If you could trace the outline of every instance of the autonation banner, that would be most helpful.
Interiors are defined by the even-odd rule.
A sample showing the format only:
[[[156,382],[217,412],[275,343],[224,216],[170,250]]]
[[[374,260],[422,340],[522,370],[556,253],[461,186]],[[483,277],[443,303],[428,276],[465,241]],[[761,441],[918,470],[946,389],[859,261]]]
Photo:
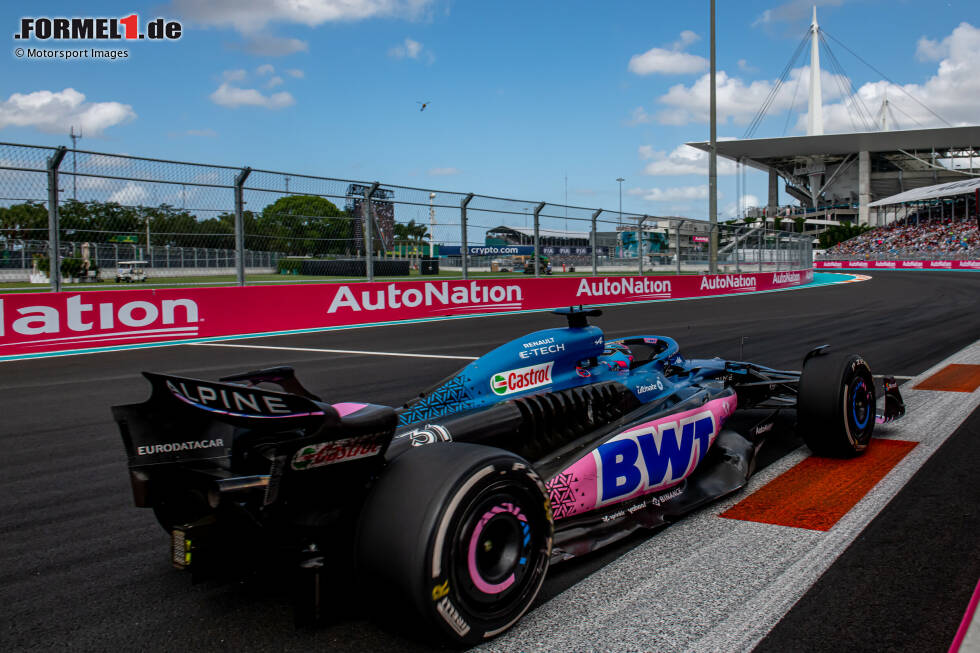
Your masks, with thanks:
[[[818,269],[915,269],[946,270],[980,270],[980,260],[932,260],[928,261],[912,260],[878,261],[825,261],[815,261],[814,267]]]
[[[597,305],[729,294],[786,288],[812,281],[812,270],[761,273],[693,276],[570,277],[377,282],[202,288],[90,291],[51,293],[0,294],[0,360],[69,351],[86,351],[249,334],[262,334],[358,325],[444,318],[454,316],[543,309],[582,304]]]

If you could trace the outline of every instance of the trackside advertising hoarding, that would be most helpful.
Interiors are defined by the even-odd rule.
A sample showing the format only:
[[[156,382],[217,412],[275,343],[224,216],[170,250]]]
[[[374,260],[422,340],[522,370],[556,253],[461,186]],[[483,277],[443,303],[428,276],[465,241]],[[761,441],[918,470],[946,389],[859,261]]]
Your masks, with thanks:
[[[814,268],[819,269],[837,270],[846,269],[897,269],[960,270],[980,270],[980,260],[940,260],[918,261],[899,260],[891,261],[835,261],[823,260],[814,262]]]
[[[71,291],[55,293],[0,294],[0,360],[27,355],[121,347],[240,335],[269,333],[550,308],[579,304],[597,305],[742,293],[791,287],[813,281],[810,269],[767,273],[687,276],[573,277],[375,282],[203,288]]]

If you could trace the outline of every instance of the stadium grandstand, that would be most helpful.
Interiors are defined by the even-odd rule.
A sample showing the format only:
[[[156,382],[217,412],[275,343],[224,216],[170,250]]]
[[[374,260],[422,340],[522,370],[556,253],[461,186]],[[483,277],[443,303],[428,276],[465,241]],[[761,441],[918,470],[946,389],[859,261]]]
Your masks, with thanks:
[[[975,215],[955,219],[951,217],[941,218],[917,212],[899,221],[873,229],[829,248],[823,258],[838,260],[869,259],[975,259],[980,257],[980,232]]]

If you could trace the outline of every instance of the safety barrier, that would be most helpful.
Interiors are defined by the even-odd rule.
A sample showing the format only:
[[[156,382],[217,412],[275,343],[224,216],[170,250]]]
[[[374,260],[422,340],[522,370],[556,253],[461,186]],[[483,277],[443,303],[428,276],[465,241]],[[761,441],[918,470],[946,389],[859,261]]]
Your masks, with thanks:
[[[443,319],[457,316],[546,309],[572,305],[601,305],[734,294],[791,287],[813,281],[811,269],[746,274],[670,276],[578,277],[422,281],[195,288],[71,291],[54,293],[0,294],[0,360],[71,352],[75,353],[176,343],[201,339],[318,330],[355,325]]]
[[[881,260],[865,261],[858,260],[846,261],[819,260],[814,262],[814,268],[819,269],[835,270],[846,269],[894,269],[913,270],[917,269],[936,270],[980,270],[980,260],[903,260],[885,261]]]

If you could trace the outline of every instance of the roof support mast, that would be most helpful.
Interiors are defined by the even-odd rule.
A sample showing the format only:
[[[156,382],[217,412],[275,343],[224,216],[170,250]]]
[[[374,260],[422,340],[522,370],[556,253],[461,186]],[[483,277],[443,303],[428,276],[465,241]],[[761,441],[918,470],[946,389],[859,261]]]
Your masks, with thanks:
[[[810,80],[807,131],[807,136],[823,135],[821,75],[819,53],[819,28],[817,20],[816,6],[814,6],[811,27]],[[816,156],[810,159],[809,186],[814,212],[818,207],[819,194],[822,186],[821,179],[825,168],[822,157]]]

